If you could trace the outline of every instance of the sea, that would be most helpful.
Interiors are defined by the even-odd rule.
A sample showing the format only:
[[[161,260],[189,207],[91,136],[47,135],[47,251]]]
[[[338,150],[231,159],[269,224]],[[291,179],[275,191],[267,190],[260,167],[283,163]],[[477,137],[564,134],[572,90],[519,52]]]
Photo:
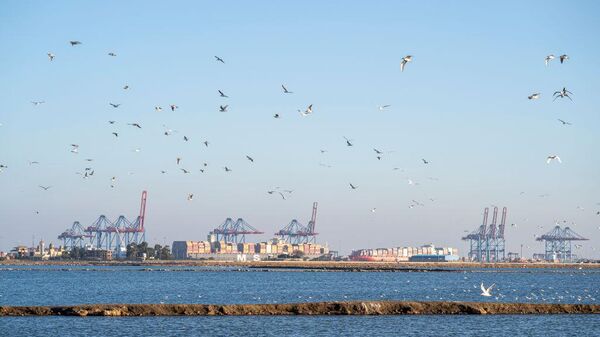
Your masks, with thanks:
[[[600,303],[600,270],[586,269],[527,269],[443,269],[393,272],[367,271],[362,272],[226,267],[102,266],[5,266],[0,266],[0,305],[65,305],[111,303],[172,303],[239,304],[366,300],[465,301],[537,303]],[[600,315],[556,315],[434,316],[307,316],[181,317],[0,317],[0,336],[263,336],[569,336],[600,336]],[[481,283],[487,286],[495,284],[491,297],[483,297],[479,288]]]

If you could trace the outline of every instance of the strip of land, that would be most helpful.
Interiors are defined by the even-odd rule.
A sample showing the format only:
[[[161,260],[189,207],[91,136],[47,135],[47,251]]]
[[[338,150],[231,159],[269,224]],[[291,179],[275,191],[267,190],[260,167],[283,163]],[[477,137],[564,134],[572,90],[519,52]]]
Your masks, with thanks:
[[[63,306],[0,306],[0,316],[202,316],[287,315],[463,315],[467,314],[480,315],[516,314],[520,315],[535,314],[600,314],[600,305],[592,304],[553,304],[507,303],[455,302],[416,302],[394,301],[355,301],[351,302],[330,302],[275,304],[244,304],[222,305],[188,304],[106,304]]]
[[[0,262],[0,266],[16,265],[49,265],[72,266],[138,266],[151,267],[156,266],[203,267],[238,267],[272,269],[293,269],[345,271],[417,271],[421,270],[432,271],[438,270],[443,271],[448,271],[460,269],[501,268],[545,268],[578,269],[600,269],[600,263],[549,263],[545,262],[535,263],[486,263],[464,262],[400,262],[396,263],[384,262],[333,261],[306,261],[296,260],[274,261],[248,261],[244,262],[238,261],[194,260],[158,260],[136,261],[97,261],[63,260],[37,261],[31,260],[9,260]]]

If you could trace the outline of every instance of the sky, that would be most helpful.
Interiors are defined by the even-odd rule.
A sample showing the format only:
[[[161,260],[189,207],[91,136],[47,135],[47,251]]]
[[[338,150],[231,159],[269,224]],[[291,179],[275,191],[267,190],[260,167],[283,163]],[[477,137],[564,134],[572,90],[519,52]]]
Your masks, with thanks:
[[[591,0],[567,4],[561,1],[327,1],[270,2],[212,1],[1,1],[0,5],[0,165],[6,165],[0,176],[0,251],[37,240],[59,243],[56,237],[76,220],[88,226],[102,213],[113,220],[122,214],[133,220],[138,215],[141,190],[148,190],[146,221],[147,241],[170,244],[173,240],[201,240],[228,217],[241,218],[266,233],[250,241],[262,241],[294,219],[307,224],[313,201],[320,202],[316,227],[320,241],[345,254],[359,248],[434,245],[457,247],[464,256],[468,245],[460,238],[480,225],[484,207],[507,207],[506,251],[519,252],[522,244],[524,256],[543,252],[543,246],[533,238],[550,230],[558,220],[589,239],[576,254],[599,259],[600,221],[600,158],[597,154],[600,141],[600,72],[599,61],[600,4]],[[552,101],[552,93],[566,86],[574,98]],[[284,200],[277,194],[266,193],[277,188],[293,190]],[[414,58],[401,73],[400,60],[408,54]],[[76,173],[92,167],[94,175],[86,180]],[[312,103],[314,112],[304,118],[299,112]],[[545,163],[548,155],[559,155],[563,162]],[[543,62],[547,54],[558,56],[547,67]],[[542,94],[538,101],[526,98],[536,91]],[[562,65],[557,58],[564,53],[571,57]],[[71,144],[79,144],[79,154],[71,153]],[[219,105],[229,105],[228,112],[219,112]],[[385,152],[379,161],[374,148]],[[294,94],[283,94],[282,83]],[[139,122],[141,130],[126,124]],[[410,208],[414,200],[424,205]],[[217,89],[230,97],[220,98]],[[170,103],[180,107],[172,113]],[[346,146],[345,136],[355,145]],[[71,47],[70,40],[83,42]]]

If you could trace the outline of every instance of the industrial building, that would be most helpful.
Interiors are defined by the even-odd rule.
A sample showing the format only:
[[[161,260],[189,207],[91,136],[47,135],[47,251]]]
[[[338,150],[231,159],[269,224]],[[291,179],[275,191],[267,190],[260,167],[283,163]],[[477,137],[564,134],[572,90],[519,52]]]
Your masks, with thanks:
[[[227,218],[221,225],[209,232],[206,241],[174,241],[172,245],[172,254],[177,259],[206,259],[231,260],[248,259],[248,255],[253,259],[262,259],[282,256],[316,258],[330,253],[328,247],[316,243],[316,235],[315,229],[318,203],[313,202],[312,214],[307,226],[303,225],[295,219],[274,234],[278,237],[264,242],[252,243],[246,242],[246,236],[263,234],[265,233],[253,227],[243,219],[239,218],[235,221],[231,218]]]
[[[458,251],[456,248],[444,247],[436,247],[430,244],[419,247],[407,247],[387,248],[365,249],[353,250],[349,257],[352,261],[369,261],[394,262],[411,261],[411,258],[415,258],[419,257],[423,260],[427,260],[426,255],[430,259],[434,259],[430,256],[437,256],[436,260],[447,261],[458,260]]]

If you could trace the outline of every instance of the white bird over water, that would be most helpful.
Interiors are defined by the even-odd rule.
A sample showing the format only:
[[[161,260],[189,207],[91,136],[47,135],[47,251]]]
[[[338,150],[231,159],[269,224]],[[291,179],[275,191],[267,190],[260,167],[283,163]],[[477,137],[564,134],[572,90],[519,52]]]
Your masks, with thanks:
[[[562,163],[562,162],[559,156],[557,155],[551,155],[547,157],[546,163],[549,164],[551,161],[556,160],[560,163]]]
[[[313,112],[312,109],[312,104],[310,104],[305,111],[298,110],[298,112],[300,112],[302,116],[306,117],[307,116]]]
[[[403,57],[400,64],[400,68],[403,73],[404,68],[407,63],[412,61],[412,55],[408,55],[404,57]]]
[[[553,54],[549,54],[551,55],[546,56],[544,61],[546,66],[548,66],[550,62],[554,59],[555,59],[555,56]]]
[[[486,297],[490,297],[492,296],[491,293],[492,288],[496,285],[494,284],[493,283],[490,287],[486,288],[484,287],[483,283],[481,283],[480,288],[482,291],[481,295]]]

